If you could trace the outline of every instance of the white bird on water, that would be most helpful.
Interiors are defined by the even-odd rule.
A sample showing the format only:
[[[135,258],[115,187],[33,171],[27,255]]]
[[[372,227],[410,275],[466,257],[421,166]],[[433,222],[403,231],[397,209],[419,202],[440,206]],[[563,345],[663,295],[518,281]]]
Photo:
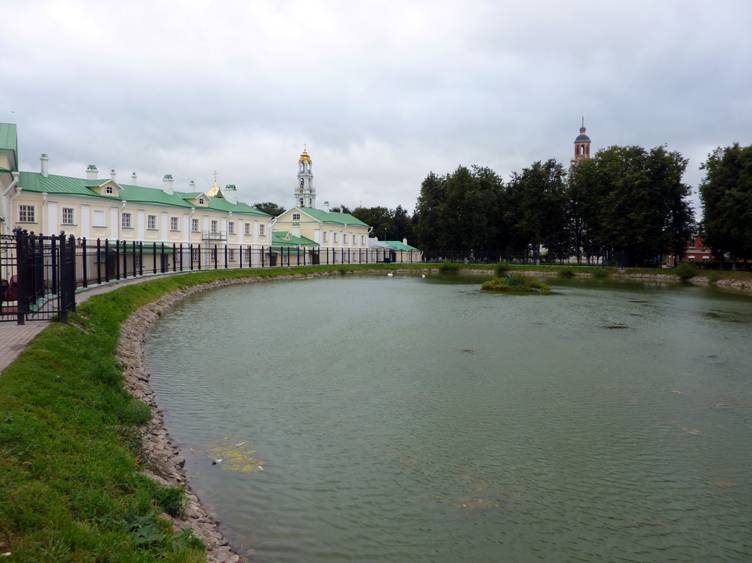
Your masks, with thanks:
[[[424,279],[426,278],[426,275],[424,274],[423,273],[421,277]]]
[[[388,273],[387,274],[388,277],[392,277],[395,275],[391,272],[390,272]]]

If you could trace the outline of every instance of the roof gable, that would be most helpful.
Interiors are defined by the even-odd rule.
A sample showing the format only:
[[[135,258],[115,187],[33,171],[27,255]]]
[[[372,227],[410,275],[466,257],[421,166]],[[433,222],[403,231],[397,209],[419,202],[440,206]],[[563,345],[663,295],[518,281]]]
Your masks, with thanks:
[[[363,227],[368,228],[368,225],[350,214],[335,212],[330,212],[313,208],[301,207],[295,207],[283,213],[280,217],[296,212],[303,213],[315,221],[321,223],[337,224],[342,225]],[[283,221],[292,220],[292,214],[289,219]]]

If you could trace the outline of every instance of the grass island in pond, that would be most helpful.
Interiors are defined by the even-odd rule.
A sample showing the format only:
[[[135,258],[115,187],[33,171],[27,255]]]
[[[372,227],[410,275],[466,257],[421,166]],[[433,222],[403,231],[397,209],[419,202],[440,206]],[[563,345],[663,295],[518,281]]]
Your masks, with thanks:
[[[504,277],[495,277],[486,281],[481,285],[481,289],[485,291],[503,293],[526,294],[548,294],[550,291],[550,286],[536,278],[522,275],[508,275]]]

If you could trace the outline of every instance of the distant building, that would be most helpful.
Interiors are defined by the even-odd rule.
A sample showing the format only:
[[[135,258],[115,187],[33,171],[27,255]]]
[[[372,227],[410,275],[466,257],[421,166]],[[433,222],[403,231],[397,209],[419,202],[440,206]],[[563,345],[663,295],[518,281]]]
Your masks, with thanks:
[[[410,261],[417,262],[422,261],[422,253],[419,249],[408,244],[407,239],[400,241],[381,241],[376,237],[368,238],[368,248],[383,252],[384,262],[406,262]]]
[[[0,227],[5,235],[17,228],[44,234],[57,234],[62,230],[67,234],[92,240],[101,239],[173,244],[202,244],[206,252],[210,243],[221,248],[228,244],[249,246],[268,247],[272,240],[272,217],[245,203],[237,201],[236,189],[233,184],[221,189],[215,178],[209,189],[201,190],[192,180],[179,192],[171,174],[164,174],[162,187],[145,186],[139,181],[135,172],[120,180],[114,170],[102,178],[95,164],[89,164],[82,177],[63,176],[50,173],[48,155],[41,154],[39,171],[18,171],[16,124],[4,124],[0,125]]]
[[[318,247],[343,249],[367,249],[370,226],[348,213],[333,212],[315,208],[316,194],[313,184],[312,160],[305,147],[298,160],[297,184],[294,193],[296,206],[274,219],[274,233],[286,233],[294,239],[301,237],[314,242]]]
[[[590,148],[591,140],[586,133],[586,129],[584,125],[584,118],[583,116],[581,126],[579,133],[574,142],[575,154],[572,162],[573,164],[580,161],[590,159]]]

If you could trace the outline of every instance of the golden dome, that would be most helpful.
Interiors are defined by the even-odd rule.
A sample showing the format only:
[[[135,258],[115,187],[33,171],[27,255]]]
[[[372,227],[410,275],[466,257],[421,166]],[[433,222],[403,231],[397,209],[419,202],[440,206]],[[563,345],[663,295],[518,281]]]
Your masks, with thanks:
[[[307,151],[307,146],[304,145],[304,149],[299,158],[299,162],[306,162],[311,163],[311,159],[310,156]]]

